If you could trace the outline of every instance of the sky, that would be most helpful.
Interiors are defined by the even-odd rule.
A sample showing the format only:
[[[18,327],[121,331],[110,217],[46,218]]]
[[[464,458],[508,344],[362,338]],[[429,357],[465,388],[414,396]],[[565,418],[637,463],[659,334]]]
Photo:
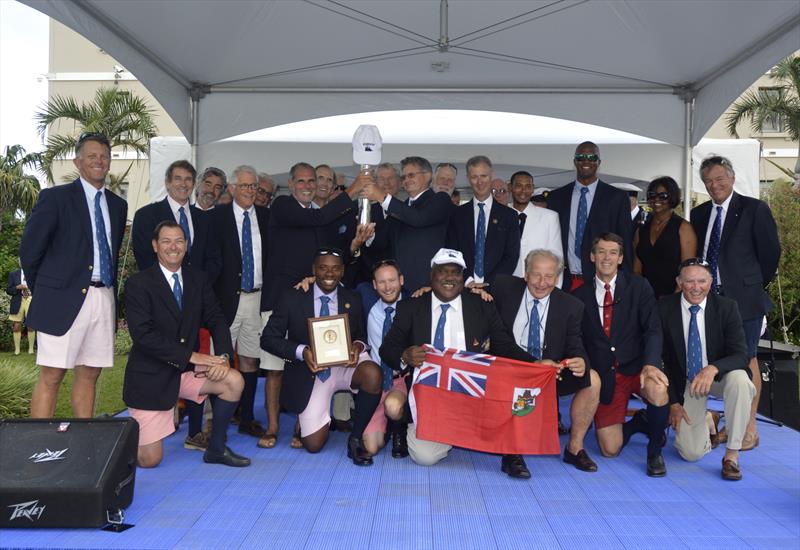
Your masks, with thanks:
[[[32,114],[47,100],[47,81],[44,75],[48,69],[48,17],[37,11],[12,0],[0,0],[0,153],[9,145],[22,144],[28,152],[41,151],[42,143],[36,131]]]

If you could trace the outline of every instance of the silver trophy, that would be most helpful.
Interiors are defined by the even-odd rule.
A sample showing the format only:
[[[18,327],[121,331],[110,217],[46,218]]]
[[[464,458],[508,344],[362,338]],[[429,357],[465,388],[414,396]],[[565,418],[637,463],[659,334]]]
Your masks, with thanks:
[[[371,221],[371,209],[370,200],[365,197],[361,197],[358,199],[359,215],[359,225],[369,224]],[[361,165],[360,170],[360,174],[372,176],[373,169],[371,165]]]
[[[360,125],[354,134],[352,142],[353,150],[353,161],[360,166],[360,174],[373,177],[374,167],[380,164],[381,160],[382,140],[380,133],[377,127],[373,125]],[[371,208],[369,199],[365,198],[358,198],[359,216],[359,224],[369,224],[371,221]]]

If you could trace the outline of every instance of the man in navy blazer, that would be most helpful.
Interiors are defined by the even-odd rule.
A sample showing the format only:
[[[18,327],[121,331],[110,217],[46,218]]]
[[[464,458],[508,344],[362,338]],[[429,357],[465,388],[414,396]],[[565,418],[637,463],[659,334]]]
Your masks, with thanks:
[[[12,328],[15,349],[14,354],[19,356],[20,352],[22,327],[27,317],[31,299],[31,294],[29,289],[23,271],[20,269],[9,272],[6,292],[11,298],[9,306],[9,311],[8,320],[13,323]],[[30,328],[27,332],[28,340],[28,354],[33,354],[36,332]]]
[[[734,191],[735,173],[730,160],[720,156],[712,156],[701,162],[700,175],[712,200],[698,206],[691,210],[690,220],[698,239],[698,256],[704,257],[711,264],[714,291],[734,300],[738,305],[743,324],[752,380],[756,389],[742,450],[750,450],[759,444],[755,419],[761,391],[761,376],[756,355],[764,316],[773,310],[773,305],[765,288],[776,275],[781,253],[776,223],[767,204],[760,200],[740,195]]]
[[[739,452],[743,447],[751,403],[755,393],[747,363],[746,344],[741,319],[735,301],[711,292],[712,282],[711,265],[701,258],[691,258],[683,262],[677,279],[681,292],[663,298],[658,304],[663,333],[663,362],[669,381],[670,423],[676,433],[675,446],[682,458],[689,461],[697,461],[712,450],[707,409],[707,396],[711,394],[723,398],[728,437],[721,471],[723,479],[735,481],[742,478],[739,462]]]
[[[534,249],[527,254],[525,260],[525,278],[502,275],[497,278],[492,295],[503,323],[513,334],[515,343],[536,361],[561,367],[557,384],[557,392],[559,396],[574,394],[570,410],[571,426],[569,442],[564,451],[564,460],[582,471],[595,472],[597,467],[584,448],[584,440],[598,406],[601,382],[597,372],[589,367],[589,358],[582,341],[582,326],[584,305],[581,301],[555,287],[564,265],[560,255],[545,249]],[[522,477],[530,477],[526,467]]]
[[[249,459],[236,454],[225,445],[227,429],[242,392],[243,382],[241,375],[229,367],[233,350],[228,329],[217,300],[204,273],[190,266],[181,266],[188,245],[183,228],[172,219],[158,223],[152,235],[151,246],[158,256],[156,264],[130,277],[126,284],[125,298],[128,323],[133,344],[128,358],[122,395],[131,416],[140,424],[138,462],[141,467],[156,467],[163,458],[163,439],[174,432],[173,409],[179,397],[202,403],[207,395],[215,395],[211,436],[204,457],[205,462],[240,467],[249,465]],[[214,339],[216,356],[196,352],[200,326],[207,326]]]
[[[499,274],[511,275],[516,267],[520,252],[520,235],[518,218],[512,209],[495,200],[492,193],[493,165],[488,157],[480,155],[469,158],[466,164],[467,176],[473,191],[473,199],[455,209],[450,219],[447,237],[447,247],[463,252],[467,266],[465,273],[468,287],[485,287],[493,284],[495,276]]]
[[[20,260],[33,296],[28,317],[29,326],[39,331],[38,365],[41,371],[31,399],[31,417],[48,418],[53,416],[60,386],[67,369],[75,369],[72,393],[72,412],[75,417],[92,417],[94,412],[95,386],[102,368],[112,367],[116,318],[115,289],[117,284],[118,258],[127,216],[127,203],[105,187],[105,179],[110,168],[111,150],[109,141],[103,134],[83,133],[78,140],[74,162],[81,176],[70,184],[43,189],[27,222],[20,245]]]
[[[374,246],[380,247],[391,246],[391,255],[403,268],[406,286],[412,292],[428,284],[430,279],[430,262],[437,251],[445,245],[447,229],[450,216],[454,207],[447,193],[435,192],[431,189],[432,168],[428,160],[421,157],[406,157],[401,162],[402,180],[409,197],[407,201],[397,199],[373,182],[364,187],[364,195],[371,200],[379,202],[387,217],[387,223],[381,228],[376,228]]]
[[[189,234],[187,244],[188,248],[183,261],[184,266],[191,265],[206,272],[210,281],[215,280],[221,267],[217,248],[208,246],[210,226],[209,214],[190,204],[189,200],[194,189],[196,176],[196,171],[192,164],[185,160],[179,160],[170,164],[166,171],[165,184],[167,195],[163,200],[142,207],[135,214],[131,231],[132,235],[132,246],[138,269],[143,270],[155,264],[158,259],[152,249],[151,239],[153,230],[159,222],[166,220],[175,220]]]
[[[328,440],[331,400],[336,391],[352,390],[356,392],[353,425],[348,442],[348,456],[356,465],[365,466],[372,464],[372,459],[363,442],[363,433],[381,399],[382,376],[380,367],[366,353],[366,332],[360,299],[355,292],[340,286],[344,271],[343,255],[340,250],[324,246],[316,251],[313,260],[314,284],[307,290],[287,289],[282,295],[261,336],[261,345],[264,350],[285,360],[284,377],[279,400],[288,411],[298,414],[302,445],[309,452],[318,453]],[[344,314],[348,316],[351,344],[350,361],[342,365],[320,367],[314,351],[309,344],[309,319]]]
[[[644,278],[619,268],[623,261],[623,239],[612,233],[604,233],[594,238],[592,246],[591,259],[596,269],[596,276],[575,291],[573,295],[584,303],[583,338],[592,368],[598,371],[601,381],[600,403],[595,416],[595,429],[602,454],[608,458],[618,455],[633,433],[642,432],[648,434],[647,461],[647,474],[652,477],[666,476],[666,469],[661,452],[664,434],[669,415],[667,387],[669,382],[661,367],[662,335],[654,294],[649,284]],[[625,419],[630,397],[635,392],[647,401],[646,413],[636,413],[632,420],[626,423]]]
[[[597,175],[601,161],[598,146],[591,142],[584,142],[577,146],[574,158],[574,164],[576,168],[576,181],[550,192],[547,201],[547,208],[558,213],[560,219],[564,258],[567,265],[562,287],[567,290],[573,290],[585,281],[591,281],[594,276],[594,266],[590,259],[591,245],[595,237],[604,232],[611,232],[622,237],[624,244],[624,266],[630,271],[633,257],[629,200],[626,193],[600,180]]]

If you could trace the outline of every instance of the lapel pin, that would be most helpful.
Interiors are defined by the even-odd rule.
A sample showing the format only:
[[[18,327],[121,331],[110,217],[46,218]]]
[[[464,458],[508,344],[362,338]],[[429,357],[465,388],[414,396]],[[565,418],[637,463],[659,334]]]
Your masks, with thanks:
[[[492,219],[492,223],[497,224],[498,222],[499,221],[495,218],[496,219]]]
[[[345,307],[346,309],[350,309],[351,306],[350,303],[345,303]]]

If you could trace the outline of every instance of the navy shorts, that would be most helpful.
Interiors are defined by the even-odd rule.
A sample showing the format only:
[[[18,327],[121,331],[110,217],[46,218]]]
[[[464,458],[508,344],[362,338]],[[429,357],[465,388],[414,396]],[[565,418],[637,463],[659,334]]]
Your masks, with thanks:
[[[757,356],[757,350],[763,323],[763,317],[758,318],[743,320],[743,326],[747,348],[748,358],[753,358]]]

